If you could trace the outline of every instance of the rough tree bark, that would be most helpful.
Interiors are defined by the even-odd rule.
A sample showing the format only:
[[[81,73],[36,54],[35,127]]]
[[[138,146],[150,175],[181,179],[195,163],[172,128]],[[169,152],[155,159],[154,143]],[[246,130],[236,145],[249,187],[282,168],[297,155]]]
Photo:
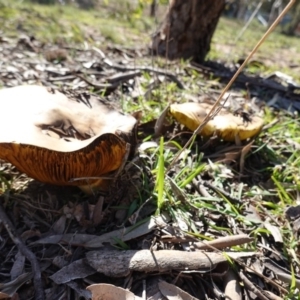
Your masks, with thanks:
[[[155,34],[152,39],[151,49],[153,54],[163,56],[171,59],[175,59],[179,58],[188,59],[192,58],[194,61],[201,62],[203,61],[210,48],[211,39],[214,32],[221,14],[225,6],[225,0],[184,0],[170,0],[169,8],[164,20]]]

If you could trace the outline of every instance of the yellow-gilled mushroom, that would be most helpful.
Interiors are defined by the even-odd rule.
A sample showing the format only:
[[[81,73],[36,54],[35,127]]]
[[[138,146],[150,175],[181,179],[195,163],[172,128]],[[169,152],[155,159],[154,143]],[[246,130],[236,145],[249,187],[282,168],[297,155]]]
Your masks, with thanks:
[[[74,185],[79,186],[85,190],[96,187],[101,187],[103,180],[99,178],[117,170],[123,163],[128,151],[127,145],[132,142],[135,137],[134,130],[136,123],[136,119],[116,111],[97,99],[97,97],[83,93],[76,97],[68,96],[58,91],[39,86],[19,86],[0,90],[0,109],[1,113],[0,124],[0,159],[6,160],[31,177],[42,182],[59,185]],[[85,178],[80,181],[76,178]]]
[[[261,130],[263,126],[263,119],[257,116],[251,116],[251,120],[246,120],[239,115],[235,115],[223,108],[215,117],[206,124],[200,134],[201,136],[210,137],[215,134],[222,139],[226,141],[235,141],[237,136],[242,141],[257,135]],[[170,105],[170,114],[180,123],[193,131],[201,124],[213,106],[207,103],[201,103],[187,102],[189,103],[175,104]]]

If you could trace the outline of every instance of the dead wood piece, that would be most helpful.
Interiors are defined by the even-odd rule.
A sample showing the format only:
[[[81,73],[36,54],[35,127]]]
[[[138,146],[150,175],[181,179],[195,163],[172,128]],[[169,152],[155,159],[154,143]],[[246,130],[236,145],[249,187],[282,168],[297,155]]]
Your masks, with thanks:
[[[32,267],[33,279],[35,290],[35,299],[38,300],[44,300],[45,298],[42,280],[41,276],[41,272],[39,264],[35,255],[23,242],[19,237],[13,225],[7,216],[1,204],[0,206],[0,223],[2,222],[14,243],[18,248],[21,253],[28,259],[31,264]]]
[[[202,182],[203,181],[198,181],[195,179],[194,178],[192,182],[197,192],[204,197],[208,198],[208,199],[212,197],[207,190],[207,189]]]
[[[120,82],[117,82],[113,84],[100,83],[96,83],[91,81],[83,76],[79,74],[76,76],[79,78],[90,85],[98,89],[105,90],[106,90],[107,93],[113,91],[119,86]]]
[[[203,241],[194,243],[195,248],[203,250],[219,249],[223,249],[225,248],[239,245],[253,241],[253,238],[250,238],[248,235],[244,234],[239,234],[241,235],[236,235],[223,237],[210,241]]]
[[[269,259],[266,259],[264,263],[264,266],[275,274],[278,279],[287,284],[291,284],[290,283],[292,280],[292,275],[288,273],[288,271],[283,268],[279,266],[273,261]],[[297,288],[300,288],[300,280],[297,276],[295,279],[295,284]]]
[[[165,70],[156,68],[139,66],[133,67],[135,66],[125,66],[117,64],[115,64],[111,61],[107,59],[104,59],[104,63],[117,70],[125,72],[128,71],[139,71],[150,72],[155,73],[159,75],[163,75],[169,78],[170,80],[175,82],[179,89],[185,89],[185,87],[183,83],[178,79],[176,75],[170,72],[166,71]]]
[[[187,236],[185,237],[179,237],[171,235],[164,235],[160,237],[161,240],[166,243],[171,243],[175,244],[178,243],[182,243],[195,242],[196,240],[196,238]]]
[[[162,236],[161,238],[164,242],[179,243],[194,242],[193,245],[196,249],[201,250],[209,250],[222,249],[230,247],[239,245],[253,241],[254,240],[247,235],[245,234],[239,234],[241,235],[236,235],[223,237],[210,241],[200,241],[200,242],[193,237],[187,237],[189,236],[182,238],[183,237],[169,236],[171,235]]]
[[[251,77],[244,75],[246,74],[240,74],[236,79],[236,83],[258,86],[272,90],[284,93],[288,92],[290,96],[296,96],[296,94],[291,91],[286,87],[281,84],[271,80],[259,77]],[[227,79],[232,77],[234,73],[235,72],[227,71],[222,71],[198,64],[194,62],[192,62],[190,66],[187,68],[190,68],[202,73],[208,74],[209,75],[213,75],[214,77]]]
[[[141,71],[137,70],[138,71],[129,72],[118,74],[116,74],[107,78],[105,78],[106,81],[112,84],[116,83],[120,83],[126,81],[127,81],[141,75]]]
[[[211,197],[209,194],[205,195],[205,194],[203,195],[203,186],[204,186],[210,189],[216,193],[219,194],[224,195],[226,198],[235,203],[242,204],[243,202],[239,199],[235,197],[234,197],[224,190],[217,187],[213,185],[206,181],[198,181],[194,179],[193,182],[193,184],[199,193],[206,197]]]
[[[129,250],[127,251],[91,251],[86,253],[87,260],[90,265],[99,272],[105,274],[106,276],[117,277],[127,276],[131,271],[146,272],[160,272],[172,270],[199,270],[208,272],[215,268],[217,264],[226,261],[226,257],[220,253],[188,252],[173,250],[152,251],[148,250]],[[255,253],[237,253],[231,252],[226,254],[234,258],[239,258],[252,255]]]
[[[64,75],[66,76],[62,76],[52,77],[48,78],[47,80],[51,82],[62,81],[67,81],[75,79],[77,77],[74,75]]]
[[[271,300],[283,300],[283,298],[280,298],[282,297],[276,295],[273,293],[269,291],[265,291],[265,292],[269,298]]]

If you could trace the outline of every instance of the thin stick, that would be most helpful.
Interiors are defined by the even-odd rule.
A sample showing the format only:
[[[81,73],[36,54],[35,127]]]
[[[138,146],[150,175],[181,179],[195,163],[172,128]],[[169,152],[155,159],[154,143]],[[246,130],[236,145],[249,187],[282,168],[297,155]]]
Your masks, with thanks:
[[[245,286],[259,298],[259,299],[264,300],[269,300],[269,298],[264,295],[262,291],[253,284],[246,276],[241,270],[239,273],[239,275],[243,282]]]
[[[0,205],[0,223],[2,223],[3,224],[12,240],[17,247],[20,252],[28,259],[31,264],[32,269],[34,286],[35,290],[35,299],[38,300],[44,300],[45,298],[42,281],[41,276],[41,272],[39,264],[35,255],[23,242],[19,237],[13,225],[7,216],[1,204]]]
[[[251,271],[251,272],[264,279],[265,281],[274,286],[284,293],[287,294],[288,292],[286,289],[279,284],[272,280],[267,277],[254,269],[254,268],[247,265],[239,259],[238,259],[231,256],[229,257],[238,264],[242,266],[246,269],[252,270]],[[217,248],[212,245],[206,244],[212,251],[213,249],[215,253],[226,253]]]
[[[237,235],[221,237],[211,241],[203,241],[195,242],[193,245],[199,250],[207,250],[211,249],[210,246],[212,246],[218,249],[224,249],[228,247],[236,246],[253,241],[253,238],[252,238],[245,234],[241,234]]]
[[[262,37],[247,57],[243,63],[239,68],[226,86],[209,112],[203,121],[193,133],[189,140],[179,152],[173,160],[168,168],[167,172],[171,169],[172,165],[177,161],[181,154],[191,143],[194,139],[197,134],[202,130],[204,126],[211,118],[211,117],[215,111],[221,100],[225,94],[227,92],[246,65],[251,58],[258,49],[269,35],[275,28],[278,24],[282,18],[289,10],[295,2],[297,0],[290,0],[290,1],[285,8]]]

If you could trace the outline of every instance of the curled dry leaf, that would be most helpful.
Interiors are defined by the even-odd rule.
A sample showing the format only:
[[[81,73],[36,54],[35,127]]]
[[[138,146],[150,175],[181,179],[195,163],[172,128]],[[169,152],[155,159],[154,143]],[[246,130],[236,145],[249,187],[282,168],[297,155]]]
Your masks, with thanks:
[[[197,299],[181,289],[174,285],[166,282],[164,281],[162,281],[158,283],[159,288],[162,294],[169,300],[197,300]]]
[[[98,248],[103,247],[103,243],[108,243],[115,244],[117,240],[121,240],[125,242],[144,235],[152,231],[158,227],[163,228],[166,224],[162,217],[152,217],[144,222],[141,222],[138,226],[136,225],[115,230],[101,235],[94,238],[91,238],[85,242],[83,246],[87,248]]]
[[[275,242],[278,243],[284,244],[283,243],[283,238],[279,227],[271,224],[267,221],[264,222],[264,227],[268,230],[273,237]]]
[[[200,134],[205,137],[210,137],[215,134],[226,141],[235,141],[237,137],[241,140],[245,140],[258,134],[261,130],[263,126],[263,120],[257,116],[252,116],[247,120],[241,116],[235,115],[225,109],[221,109],[217,116],[216,116],[206,124]],[[197,129],[211,109],[212,105],[205,103],[199,103],[189,102],[191,103],[173,104],[170,107],[170,113],[177,121],[193,131]]]
[[[22,274],[13,280],[9,282],[5,283],[0,283],[0,299],[7,299],[7,295],[10,297],[12,297],[22,285],[32,278],[32,273],[24,273]]]
[[[127,153],[127,146],[133,139],[136,121],[133,117],[124,115],[112,109],[92,95],[87,94],[73,95],[69,92],[68,96],[56,90],[50,90],[41,86],[19,86],[0,90],[0,105],[1,113],[0,125],[2,129],[0,133],[0,158],[12,163],[21,171],[33,178],[46,183],[61,185],[77,185],[87,190],[93,187],[104,186],[104,181],[100,177],[118,169],[122,165]],[[75,180],[82,177],[82,180]]]

